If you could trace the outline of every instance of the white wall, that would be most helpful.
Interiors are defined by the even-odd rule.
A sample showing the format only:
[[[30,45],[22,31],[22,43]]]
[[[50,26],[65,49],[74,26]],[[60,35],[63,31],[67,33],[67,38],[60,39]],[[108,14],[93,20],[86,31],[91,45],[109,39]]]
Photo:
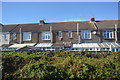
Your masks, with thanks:
[[[4,44],[9,44],[10,40],[10,33],[8,32],[0,32],[0,46]],[[4,38],[4,34],[6,34],[6,41]]]

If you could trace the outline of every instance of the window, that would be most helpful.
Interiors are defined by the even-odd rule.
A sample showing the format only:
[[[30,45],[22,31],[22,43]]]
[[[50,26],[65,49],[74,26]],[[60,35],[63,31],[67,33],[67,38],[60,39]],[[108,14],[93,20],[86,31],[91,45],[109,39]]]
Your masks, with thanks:
[[[59,31],[58,34],[59,38],[62,38],[62,31]]]
[[[15,34],[17,33],[13,33],[13,40],[15,40],[17,35]]]
[[[113,31],[111,30],[105,30],[104,33],[104,38],[107,39],[112,39],[113,37]]]
[[[82,39],[91,39],[91,32],[89,30],[86,30],[82,31]]]
[[[7,33],[4,33],[3,36],[4,40],[7,41],[8,40]]]
[[[31,40],[31,32],[23,32],[23,39],[24,41],[28,41]]]
[[[50,40],[50,32],[42,32],[42,40]]]
[[[71,38],[72,38],[72,32],[70,31],[68,31],[68,37]]]

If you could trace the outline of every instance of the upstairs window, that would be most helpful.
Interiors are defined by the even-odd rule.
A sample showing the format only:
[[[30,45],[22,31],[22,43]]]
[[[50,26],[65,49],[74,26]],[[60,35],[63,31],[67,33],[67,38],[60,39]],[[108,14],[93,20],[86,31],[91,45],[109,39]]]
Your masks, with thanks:
[[[26,41],[30,41],[31,39],[31,32],[23,32],[23,40]]]
[[[62,31],[59,31],[58,34],[59,38],[62,38]]]
[[[71,38],[72,38],[72,31],[68,31],[68,37]]]
[[[86,30],[82,31],[82,39],[91,39],[91,32],[89,30]]]
[[[113,31],[111,30],[105,30],[104,33],[104,39],[112,39],[113,37]]]
[[[15,40],[17,36],[16,33],[13,33],[13,40]]]
[[[42,32],[42,40],[50,40],[50,32]]]

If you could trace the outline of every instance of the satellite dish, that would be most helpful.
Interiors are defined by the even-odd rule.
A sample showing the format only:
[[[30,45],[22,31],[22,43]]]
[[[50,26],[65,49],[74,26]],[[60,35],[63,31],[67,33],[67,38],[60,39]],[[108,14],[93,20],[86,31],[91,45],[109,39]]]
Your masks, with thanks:
[[[97,32],[95,31],[91,32],[94,34],[97,34]]]

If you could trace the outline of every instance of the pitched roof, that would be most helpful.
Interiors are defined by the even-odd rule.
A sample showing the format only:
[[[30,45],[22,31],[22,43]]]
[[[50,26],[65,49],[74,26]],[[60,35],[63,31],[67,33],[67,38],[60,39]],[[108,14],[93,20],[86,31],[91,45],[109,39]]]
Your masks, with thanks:
[[[90,21],[83,21],[81,22],[65,22],[54,23],[50,23],[42,24],[44,25],[40,26],[40,30],[45,31],[50,30],[50,26],[52,26],[52,30],[76,30],[77,28],[77,23],[79,24],[79,29],[96,29],[93,27],[95,26],[90,23],[88,22]]]
[[[10,32],[19,32],[21,27],[22,32],[35,32],[39,30],[39,23],[35,23],[33,24],[20,24],[13,30]]]
[[[95,25],[96,24],[99,30],[100,29],[110,29],[115,28],[115,24],[117,24],[119,29],[120,27],[120,26],[118,24],[118,20],[107,20],[103,21],[96,21]]]
[[[50,30],[50,26],[52,26],[52,30],[54,31],[58,31],[62,30],[60,31],[67,30],[76,30],[77,28],[77,23],[79,24],[79,28],[80,30],[84,30],[89,29],[87,30],[92,30],[96,29],[95,25],[92,23],[89,22],[91,21],[81,21],[77,22],[62,22],[51,23],[47,23],[40,25],[39,23],[27,24],[12,25],[4,25],[3,31],[4,31],[19,32],[21,27],[23,33],[24,32],[34,32],[45,31],[49,31]],[[118,29],[119,27],[120,29],[120,25],[118,23],[118,20],[106,20],[104,21],[96,21],[95,23],[99,30],[100,29],[110,29],[114,28],[115,24],[118,24]]]
[[[15,28],[18,24],[14,24],[12,25],[3,25],[2,28],[2,32],[9,32]]]
[[[39,31],[37,32],[42,31],[49,31],[50,30],[50,26],[52,26],[52,30],[76,30],[77,28],[77,23],[79,24],[79,29],[95,29],[93,25],[90,23],[88,22],[90,21],[83,21],[83,22],[65,22],[51,23],[46,23],[42,25],[38,24],[40,23],[28,24],[19,24],[16,28],[11,31],[12,32],[19,32],[20,28],[22,29],[22,32],[36,32]]]

